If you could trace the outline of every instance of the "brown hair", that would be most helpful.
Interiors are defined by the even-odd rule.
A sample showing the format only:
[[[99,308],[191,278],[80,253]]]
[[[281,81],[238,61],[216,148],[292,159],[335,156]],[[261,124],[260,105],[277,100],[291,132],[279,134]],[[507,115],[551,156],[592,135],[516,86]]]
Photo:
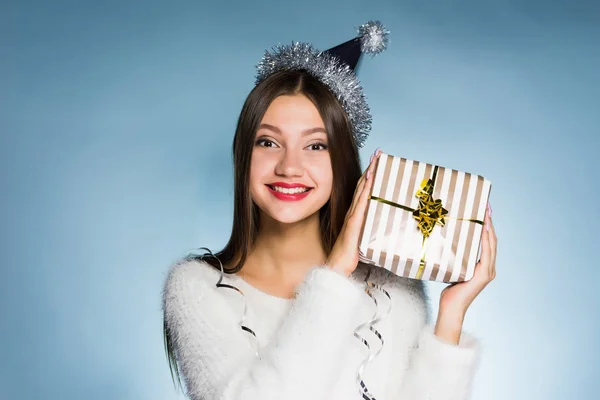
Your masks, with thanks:
[[[318,110],[324,123],[327,134],[333,174],[333,185],[330,200],[320,209],[320,231],[324,250],[328,254],[331,250],[343,225],[346,213],[351,204],[355,188],[361,172],[358,150],[347,115],[339,102],[330,90],[315,78],[303,71],[280,71],[269,76],[252,90],[246,100],[239,117],[233,144],[234,186],[234,206],[233,225],[229,241],[223,249],[215,254],[218,260],[205,254],[187,256],[191,260],[202,260],[220,270],[219,259],[228,274],[237,272],[242,268],[260,228],[258,207],[251,200],[249,188],[249,179],[251,159],[256,133],[263,117],[273,100],[282,95],[302,94],[312,101]],[[164,319],[164,332],[165,346],[172,376],[174,371],[180,381],[174,346],[166,321]]]

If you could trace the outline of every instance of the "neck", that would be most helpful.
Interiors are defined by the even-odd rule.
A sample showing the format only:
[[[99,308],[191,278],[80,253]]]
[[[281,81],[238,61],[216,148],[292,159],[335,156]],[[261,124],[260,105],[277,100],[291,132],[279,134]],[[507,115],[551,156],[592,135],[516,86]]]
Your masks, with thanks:
[[[245,276],[256,280],[278,282],[286,286],[294,286],[299,283],[310,269],[316,266],[323,265],[326,259],[326,254],[322,244],[319,226],[319,215],[317,213],[305,220],[292,224],[283,224],[268,218],[261,218],[261,230],[241,272]]]

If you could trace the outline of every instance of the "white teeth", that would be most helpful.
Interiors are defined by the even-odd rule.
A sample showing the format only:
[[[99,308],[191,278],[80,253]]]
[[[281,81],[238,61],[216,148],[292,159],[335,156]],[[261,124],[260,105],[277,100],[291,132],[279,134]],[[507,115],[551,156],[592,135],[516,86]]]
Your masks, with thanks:
[[[272,187],[275,191],[280,192],[286,194],[296,194],[305,192],[309,190],[309,188],[300,187],[294,188],[284,188],[276,186],[272,186]]]

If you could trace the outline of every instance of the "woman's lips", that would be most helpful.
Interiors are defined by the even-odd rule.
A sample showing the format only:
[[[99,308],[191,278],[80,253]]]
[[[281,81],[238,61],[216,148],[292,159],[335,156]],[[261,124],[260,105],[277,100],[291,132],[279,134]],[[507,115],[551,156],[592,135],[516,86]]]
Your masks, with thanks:
[[[272,194],[278,199],[284,201],[298,201],[304,199],[309,194],[312,189],[312,188],[300,193],[296,193],[290,194],[284,193],[277,191],[270,186],[268,184],[267,187]]]

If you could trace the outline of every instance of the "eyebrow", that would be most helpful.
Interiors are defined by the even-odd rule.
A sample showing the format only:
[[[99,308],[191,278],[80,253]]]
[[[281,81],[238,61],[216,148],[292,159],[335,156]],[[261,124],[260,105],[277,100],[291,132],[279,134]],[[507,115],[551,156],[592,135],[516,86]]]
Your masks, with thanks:
[[[305,130],[301,132],[302,137],[303,136],[319,132],[323,133],[327,133],[325,129],[321,127],[313,127],[315,128],[310,128]],[[258,129],[266,129],[278,134],[282,133],[280,129],[275,126],[269,124],[261,123]]]

